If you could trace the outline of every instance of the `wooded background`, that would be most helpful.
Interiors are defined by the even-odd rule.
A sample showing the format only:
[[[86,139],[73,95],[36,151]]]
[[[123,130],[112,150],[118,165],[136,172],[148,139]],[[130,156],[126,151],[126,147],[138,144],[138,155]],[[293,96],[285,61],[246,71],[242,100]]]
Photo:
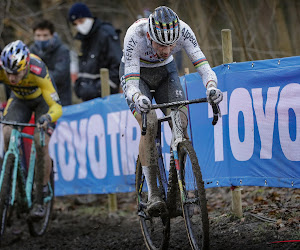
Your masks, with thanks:
[[[222,52],[221,29],[232,29],[233,57],[234,61],[248,61],[292,56],[299,55],[300,47],[299,42],[300,0],[294,0],[172,0],[88,0],[83,2],[87,4],[93,15],[103,20],[111,22],[116,28],[121,30],[121,38],[122,42],[128,27],[137,19],[146,15],[148,11],[152,12],[157,6],[164,5],[168,6],[174,10],[182,20],[189,24],[195,33],[200,46],[210,63],[212,67],[222,64]],[[0,0],[0,45],[2,49],[7,43],[20,38],[29,45],[33,40],[32,25],[42,18],[50,19],[55,25],[56,30],[62,40],[68,44],[71,49],[77,50],[78,46],[73,39],[75,30],[67,19],[68,9],[77,1],[71,0]],[[185,55],[182,67],[189,67],[192,73],[194,68]]]

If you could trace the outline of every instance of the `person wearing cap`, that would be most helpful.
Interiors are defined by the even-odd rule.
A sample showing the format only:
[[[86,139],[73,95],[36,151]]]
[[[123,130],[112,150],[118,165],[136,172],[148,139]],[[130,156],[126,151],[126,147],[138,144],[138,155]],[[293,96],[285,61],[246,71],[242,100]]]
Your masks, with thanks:
[[[119,36],[115,29],[110,23],[104,22],[93,16],[88,7],[83,3],[76,3],[70,7],[68,15],[69,21],[74,25],[75,25],[78,32],[74,38],[81,41],[81,49],[79,57],[79,67],[78,78],[75,83],[75,94],[84,101],[90,100],[101,96],[101,89],[100,68],[107,68],[109,72],[111,94],[119,93],[119,86],[120,84],[118,75],[119,67],[122,55],[122,51]]]

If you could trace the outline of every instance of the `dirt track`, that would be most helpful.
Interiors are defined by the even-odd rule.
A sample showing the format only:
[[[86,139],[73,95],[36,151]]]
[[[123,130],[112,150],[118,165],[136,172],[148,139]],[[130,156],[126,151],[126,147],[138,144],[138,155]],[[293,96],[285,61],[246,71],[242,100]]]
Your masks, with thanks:
[[[108,215],[106,195],[99,195],[96,202],[88,205],[78,205],[74,197],[56,198],[55,212],[48,232],[45,236],[37,238],[30,237],[24,221],[18,220],[19,224],[8,228],[1,249],[145,249],[145,248],[136,213],[134,194],[118,194],[118,203],[119,209],[118,213]],[[271,243],[277,241],[300,240],[300,190],[244,187],[243,196],[243,206],[244,218],[240,219],[233,216],[230,211],[230,193],[228,188],[211,189],[207,190],[209,208],[211,244],[211,249],[292,249],[300,249],[300,242]],[[183,227],[172,225],[171,234],[170,249],[190,249],[187,237]],[[270,219],[274,222],[265,222],[264,219]]]

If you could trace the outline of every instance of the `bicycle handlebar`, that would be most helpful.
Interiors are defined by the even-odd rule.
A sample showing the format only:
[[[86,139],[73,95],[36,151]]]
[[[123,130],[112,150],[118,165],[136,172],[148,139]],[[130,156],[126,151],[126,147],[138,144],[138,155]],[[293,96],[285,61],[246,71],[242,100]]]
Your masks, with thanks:
[[[207,98],[201,98],[197,99],[190,100],[171,102],[172,103],[157,104],[151,105],[150,109],[166,108],[191,104],[198,103],[203,103],[208,102]],[[213,125],[217,124],[219,115],[221,116],[221,111],[220,113],[219,105],[217,104],[212,103],[213,114],[213,118],[212,125]],[[141,133],[142,135],[146,135],[147,125],[147,114],[148,113],[144,112],[142,114],[142,129]],[[214,90],[212,90],[210,95],[214,95],[215,94]]]
[[[37,127],[37,125],[36,124],[26,123],[21,123],[14,121],[12,121],[0,120],[0,123],[7,125],[10,125],[24,127]]]
[[[169,103],[159,104],[157,104],[151,105],[151,109],[166,108],[177,106],[186,105],[196,103],[202,103],[207,102],[207,98],[200,98],[198,99],[191,100],[179,101]]]
[[[0,120],[0,123],[7,125],[11,125],[15,127],[37,127],[37,125],[36,124],[28,123],[21,123],[14,121],[12,121]],[[40,142],[42,146],[45,146],[45,129],[41,128],[39,128],[40,132]]]

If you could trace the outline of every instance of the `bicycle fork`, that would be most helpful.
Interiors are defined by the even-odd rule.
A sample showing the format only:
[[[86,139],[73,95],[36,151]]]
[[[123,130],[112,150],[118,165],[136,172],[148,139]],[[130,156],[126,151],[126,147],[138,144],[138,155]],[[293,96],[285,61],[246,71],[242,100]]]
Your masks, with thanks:
[[[166,173],[163,160],[161,142],[161,122],[158,122],[157,135],[155,141],[156,146],[158,155],[158,176],[159,174],[161,178],[158,178],[160,183],[159,183],[161,191],[162,198],[166,201],[167,199],[167,190],[168,186]]]

